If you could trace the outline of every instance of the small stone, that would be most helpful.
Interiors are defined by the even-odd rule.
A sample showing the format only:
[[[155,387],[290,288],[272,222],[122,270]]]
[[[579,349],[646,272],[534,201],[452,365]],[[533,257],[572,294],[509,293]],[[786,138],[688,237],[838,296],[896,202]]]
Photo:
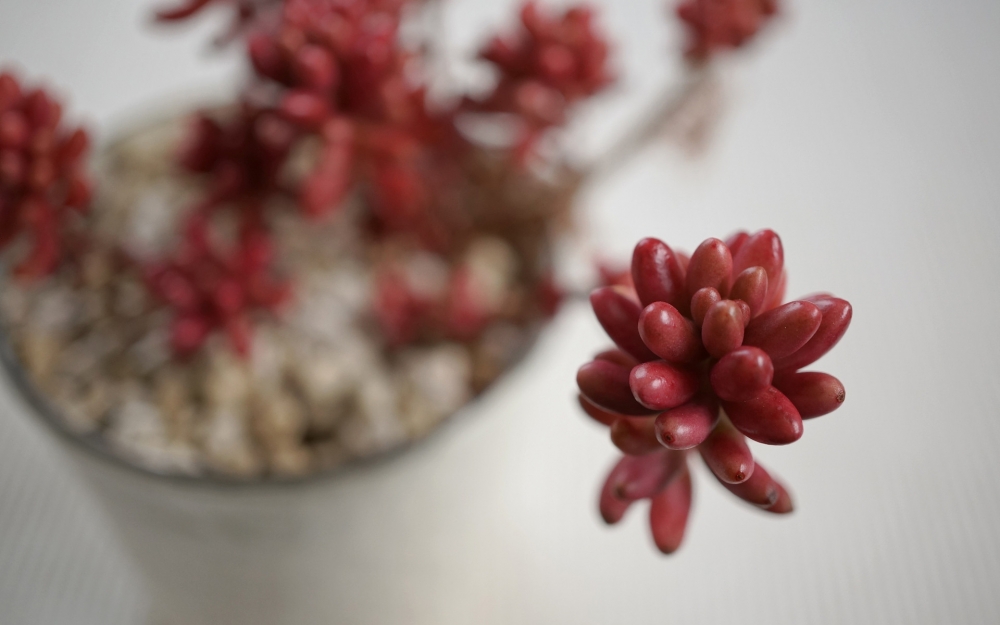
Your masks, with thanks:
[[[264,470],[262,460],[254,448],[245,422],[236,411],[220,409],[211,413],[203,426],[201,439],[207,462],[210,467],[217,471],[239,477],[252,477]]]
[[[276,242],[282,250],[282,263],[295,275],[301,278],[312,272],[329,270],[364,253],[364,236],[360,216],[366,211],[357,193],[350,193],[335,213],[320,222],[302,219],[295,206],[289,206],[290,210],[283,210],[282,202],[287,200],[277,199],[273,223]]]
[[[134,257],[141,259],[149,259],[161,256],[168,251],[171,242],[176,241],[178,228],[178,213],[171,191],[167,189],[154,187],[142,190],[134,204],[122,242],[124,249]]]
[[[307,135],[301,141],[297,141],[285,162],[280,176],[290,187],[294,188],[313,172],[321,154],[322,144],[318,137]]]
[[[128,278],[120,278],[115,284],[113,292],[112,309],[115,315],[128,318],[138,317],[146,311],[150,302],[149,293],[145,286],[137,280]]]
[[[482,305],[488,310],[500,310],[508,291],[515,280],[518,267],[517,255],[508,243],[497,237],[480,237],[471,243],[466,253],[464,263],[470,273]]]
[[[192,474],[197,473],[199,468],[197,450],[188,443],[171,441],[168,436],[164,422],[158,409],[152,404],[142,398],[132,398],[126,400],[113,414],[107,432],[108,439],[123,455],[142,466],[158,472]]]
[[[95,291],[104,287],[111,280],[113,273],[111,259],[108,253],[101,251],[96,251],[83,256],[80,266],[80,272],[85,286],[89,289]]]
[[[142,173],[153,175],[163,172],[171,167],[174,162],[170,152],[184,134],[186,128],[183,123],[169,122],[146,128],[141,132],[131,134],[125,139],[114,145],[112,155],[120,159],[117,169],[132,176]]]
[[[313,272],[305,274],[300,282],[301,291],[295,302],[295,306],[288,316],[289,325],[307,337],[336,345],[347,336],[356,332],[355,323],[363,308],[367,303],[367,283],[365,276],[347,271],[333,272]]]
[[[34,299],[34,304],[30,313],[30,322],[34,328],[47,333],[64,333],[69,331],[75,320],[79,318],[81,310],[81,302],[76,293],[67,286],[56,283],[39,291]]]
[[[251,404],[254,432],[261,445],[267,448],[275,448],[297,444],[301,441],[306,425],[304,411],[299,402],[289,393],[275,389],[256,394]]]
[[[311,469],[311,454],[301,447],[290,445],[281,445],[271,450],[268,454],[268,464],[270,469],[277,477],[299,477],[308,474]]]
[[[471,361],[467,348],[457,344],[448,344],[433,348],[414,350],[404,353],[401,357],[402,382],[403,388],[400,404],[403,417],[411,436],[419,439],[466,403],[471,395]]]
[[[161,414],[157,407],[140,397],[127,397],[113,413],[109,428],[109,436],[120,443],[130,444],[136,441],[166,441],[166,432]]]
[[[194,404],[188,404],[169,414],[164,414],[164,417],[167,421],[168,434],[171,440],[190,442],[195,439],[195,434],[198,418],[198,413]]]
[[[206,403],[212,408],[242,410],[249,396],[252,386],[252,382],[248,366],[235,355],[228,346],[221,342],[214,342],[206,346],[207,355],[206,360],[207,364],[202,389]]]
[[[258,326],[253,338],[253,346],[250,356],[250,366],[255,386],[262,386],[266,388],[278,387],[283,381],[285,372],[288,362],[287,338],[276,328],[263,324]]]
[[[12,280],[5,280],[0,286],[0,313],[4,322],[10,324],[19,324],[24,322],[28,315],[30,308],[30,300],[28,291]]]
[[[32,326],[22,331],[20,346],[21,355],[26,368],[37,381],[44,384],[52,372],[62,349],[62,341],[54,334],[43,331]]]
[[[434,409],[444,415],[452,413],[467,402],[471,392],[470,385],[472,366],[468,350],[460,344],[446,344],[437,347],[411,351],[402,357],[405,377],[422,396],[426,398]]]
[[[413,439],[418,439],[423,437],[439,424],[444,417],[441,413],[432,406],[431,402],[412,386],[401,388],[400,395],[400,410],[402,419],[409,435]]]
[[[100,340],[95,340],[95,335],[90,334],[68,344],[60,355],[57,364],[57,369],[60,374],[75,379],[87,379],[98,373],[101,366],[101,360],[110,352],[106,349],[102,348]]]
[[[187,405],[190,401],[187,378],[179,367],[166,367],[157,372],[154,378],[154,388],[157,404],[163,412],[167,414],[175,412]]]
[[[194,414],[188,376],[185,375],[184,370],[178,367],[168,366],[160,370],[155,374],[153,384],[156,403],[167,424],[168,434],[171,439],[186,439],[190,436]]]
[[[308,449],[311,455],[312,472],[328,471],[344,464],[350,459],[350,456],[342,445],[334,441],[327,441],[322,443],[310,446]]]
[[[437,301],[445,295],[448,285],[450,269],[447,263],[441,256],[427,252],[417,252],[408,257],[405,264],[406,281],[413,293],[419,297],[428,301]]]
[[[350,454],[357,456],[363,456],[385,451],[405,441],[406,433],[398,412],[398,399],[395,385],[384,375],[373,375],[362,381],[358,396],[358,412],[344,421],[339,439]]]
[[[100,381],[96,380],[83,389],[75,388],[69,383],[59,383],[57,391],[53,394],[53,398],[68,426],[77,433],[84,434],[96,431],[102,424],[105,415],[111,407],[112,394],[108,385]]]
[[[103,292],[92,290],[87,290],[80,293],[81,305],[81,317],[80,322],[85,325],[94,324],[108,316],[108,310],[107,301]]]
[[[168,328],[161,326],[155,326],[130,346],[128,351],[132,362],[140,375],[146,375],[156,370],[171,360],[172,354],[169,343]]]
[[[344,307],[352,313],[354,317],[367,312],[367,308],[370,302],[368,293],[371,280],[370,272],[366,268],[355,262],[347,261],[342,261],[336,270],[332,271],[329,280],[331,291],[335,292],[339,300],[343,303]]]
[[[308,402],[321,410],[329,408],[342,401],[353,392],[358,375],[363,375],[366,369],[363,362],[353,362],[327,350],[315,349],[305,353],[299,353],[292,364],[290,372],[293,380]]]

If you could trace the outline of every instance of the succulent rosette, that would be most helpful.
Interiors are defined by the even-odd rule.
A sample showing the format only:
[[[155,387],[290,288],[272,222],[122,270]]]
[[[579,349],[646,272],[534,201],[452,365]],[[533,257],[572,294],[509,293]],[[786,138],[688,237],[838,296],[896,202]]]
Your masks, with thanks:
[[[684,24],[688,33],[686,53],[689,59],[696,61],[706,60],[717,51],[742,47],[756,35],[770,19],[778,13],[779,7],[777,0],[685,0],[676,7],[677,16]]]
[[[602,286],[591,294],[591,302],[598,320],[616,345],[580,368],[577,375],[581,406],[591,417],[610,428],[612,442],[625,454],[608,476],[600,496],[600,512],[609,525],[619,521],[633,502],[650,498],[650,523],[655,544],[664,554],[677,550],[683,538],[693,493],[687,458],[696,449],[713,475],[734,495],[770,513],[790,513],[792,501],[786,489],[754,459],[746,439],[769,445],[786,445],[803,435],[803,420],[827,414],[842,405],[846,394],[840,381],[825,373],[800,371],[828,352],[845,334],[853,314],[849,302],[824,293],[782,304],[786,281],[782,244],[777,234],[767,229],[753,234],[738,232],[726,241],[706,239],[689,258],[656,239],[646,238],[635,247],[631,268],[632,285]]]
[[[85,212],[91,199],[91,183],[85,171],[84,162],[89,146],[89,135],[81,128],[72,128],[63,122],[62,104],[43,88],[25,88],[11,72],[0,72],[0,251],[22,239],[30,240],[29,246],[13,269],[20,279],[33,280],[42,278],[54,272],[66,251],[68,223],[73,220],[73,215]]]
[[[253,220],[247,220],[241,226],[237,243],[229,249],[224,249],[213,237],[207,220],[195,213],[187,222],[181,243],[173,258],[144,266],[144,277],[151,293],[173,312],[170,330],[170,344],[175,355],[182,358],[191,356],[203,345],[213,330],[224,330],[237,354],[247,356],[251,347],[251,321],[255,313],[262,311],[275,313],[290,297],[290,284],[274,276],[271,267],[273,245],[268,232]]]
[[[521,121],[523,127],[516,151],[522,161],[529,156],[546,130],[566,123],[569,106],[601,91],[615,80],[608,63],[609,45],[597,28],[594,11],[586,6],[570,7],[560,15],[551,15],[540,9],[535,1],[523,3],[520,15],[522,29],[516,32],[492,38],[480,53],[480,58],[494,66],[499,78],[493,90],[481,100],[468,99],[465,104],[468,110],[511,114]]]

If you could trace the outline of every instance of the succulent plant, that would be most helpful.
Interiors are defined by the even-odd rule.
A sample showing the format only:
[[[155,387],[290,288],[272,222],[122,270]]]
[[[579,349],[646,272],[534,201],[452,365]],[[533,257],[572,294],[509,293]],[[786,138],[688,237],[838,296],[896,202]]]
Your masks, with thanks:
[[[696,450],[719,482],[736,496],[773,514],[791,512],[793,502],[784,487],[755,461],[745,438],[769,445],[788,445],[803,436],[803,420],[830,413],[845,402],[844,386],[827,373],[799,371],[819,359],[842,338],[852,319],[850,303],[825,293],[782,304],[786,280],[783,249],[779,236],[769,229],[750,234],[741,231],[725,241],[707,238],[689,258],[654,238],[639,241],[632,258],[630,283],[598,288],[589,297],[598,320],[616,346],[580,368],[577,375],[581,406],[592,418],[609,427],[612,442],[625,454],[608,476],[600,497],[600,510],[605,521],[616,524],[634,501],[651,498],[650,523],[656,545],[667,554],[679,548],[691,503],[691,479],[687,464],[690,453]]]

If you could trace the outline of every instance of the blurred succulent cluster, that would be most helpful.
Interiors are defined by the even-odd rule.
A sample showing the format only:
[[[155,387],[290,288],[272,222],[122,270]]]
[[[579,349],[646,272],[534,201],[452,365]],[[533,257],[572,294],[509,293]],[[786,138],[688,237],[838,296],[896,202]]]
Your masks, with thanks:
[[[742,46],[753,38],[766,22],[778,12],[778,0],[686,0],[677,6],[677,16],[687,25],[689,36],[686,53],[693,61],[704,61],[718,51]]]
[[[91,183],[84,169],[84,162],[89,146],[89,135],[81,128],[69,128],[62,124],[62,106],[45,90],[37,87],[27,88],[9,71],[0,74],[0,251],[12,243],[23,242],[29,247],[13,270],[19,278],[28,280],[43,277],[55,270],[63,256],[67,233],[72,228],[75,215],[88,209],[91,196]]]
[[[305,220],[327,219],[355,195],[363,197],[368,234],[451,258],[467,247],[472,232],[510,227],[509,206],[486,206],[477,214],[469,195],[481,190],[485,176],[499,187],[522,184],[537,156],[536,146],[545,133],[566,123],[570,107],[613,83],[608,44],[597,29],[593,10],[579,5],[554,14],[529,1],[520,10],[520,28],[491,38],[478,55],[496,70],[496,80],[489,92],[432,103],[427,96],[427,50],[405,48],[399,35],[404,20],[433,3],[423,0],[192,0],[156,13],[164,23],[190,19],[212,5],[227,5],[233,12],[231,28],[220,41],[244,40],[253,76],[234,107],[195,114],[176,156],[180,167],[203,178],[204,192],[189,205],[176,249],[168,259],[132,258],[144,267],[150,291],[174,311],[172,344],[178,357],[191,356],[215,329],[225,331],[240,354],[251,349],[249,311],[277,311],[291,284],[274,275],[271,235],[275,197],[291,197]],[[61,106],[42,88],[22,94],[18,81],[9,72],[0,77],[0,246],[25,233],[34,244],[15,272],[28,279],[54,273],[66,249],[87,244],[86,228],[67,229],[67,209],[86,210],[92,193],[81,162],[88,143],[85,131],[60,130]],[[689,0],[676,9],[689,30],[689,56],[701,62],[718,49],[742,46],[776,10],[773,0]],[[391,265],[380,282],[410,295],[374,298],[391,308],[396,300],[409,302],[378,314],[394,344],[419,335],[467,335],[477,323],[457,322],[460,328],[430,327],[463,316],[454,314],[423,315],[412,287],[396,279]],[[461,118],[501,116],[515,134],[504,149],[480,145],[460,130]],[[438,298],[488,317],[491,307],[481,300],[488,288],[468,283],[474,276],[463,270],[446,280],[450,292]],[[239,223],[239,246],[214,234],[218,213],[230,213]],[[533,276],[539,293],[552,283],[550,275]],[[560,184],[574,184],[569,174]]]
[[[564,296],[553,270],[553,239],[566,225],[575,194],[599,167],[577,164],[548,141],[572,119],[575,107],[614,83],[609,42],[603,37],[595,11],[582,5],[550,10],[531,0],[521,7],[518,21],[487,40],[473,60],[495,76],[485,91],[453,85],[433,97],[439,33],[409,28],[440,7],[437,0],[190,0],[156,13],[162,23],[192,19],[214,5],[231,13],[229,25],[215,43],[243,45],[250,73],[235,100],[135,132],[102,151],[95,186],[86,173],[87,132],[65,125],[58,100],[43,88],[26,88],[12,72],[0,73],[0,260],[4,269],[0,316],[29,374],[77,432],[98,437],[130,460],[161,472],[299,476],[396,446],[421,436],[492,382],[515,360]],[[684,62],[688,76],[702,76],[716,52],[745,45],[775,11],[774,0],[686,0],[676,9],[689,37]],[[657,102],[658,114],[630,128],[608,152],[615,164],[655,137],[692,91]]]
[[[304,219],[328,219],[355,196],[362,199],[367,234],[385,248],[417,248],[450,260],[465,250],[475,235],[489,229],[504,238],[531,221],[501,202],[483,203],[487,186],[511,187],[533,176],[528,169],[531,148],[543,131],[565,122],[567,106],[608,84],[607,46],[591,26],[591,11],[573,8],[560,17],[548,16],[530,2],[522,11],[523,32],[493,40],[481,56],[498,67],[500,75],[492,92],[480,98],[456,98],[449,102],[430,102],[425,85],[410,78],[428,73],[425,55],[403,47],[399,32],[407,11],[422,9],[419,2],[359,0],[289,0],[269,3],[236,3],[236,22],[243,28],[254,78],[241,100],[238,113],[222,120],[205,113],[194,119],[180,156],[184,168],[207,177],[205,197],[191,208],[192,219],[209,222],[213,212],[233,210],[261,243],[267,241],[273,195],[292,197]],[[392,261],[382,263],[373,304],[387,342],[397,345],[428,336],[469,339],[485,327],[499,305],[477,273],[453,262],[440,293],[430,294],[404,280]],[[496,114],[516,117],[519,136],[512,149],[485,149],[459,130],[459,118]],[[219,322],[215,312],[197,320],[178,314],[175,324],[180,351],[190,352],[190,341],[221,325],[232,335],[246,324]],[[197,2],[160,15],[166,19],[188,18],[209,3]],[[540,290],[548,278],[544,273],[529,277]],[[230,299],[249,304],[253,298],[243,293]],[[307,162],[290,176],[290,161]],[[236,344],[243,350],[247,339],[240,337]]]

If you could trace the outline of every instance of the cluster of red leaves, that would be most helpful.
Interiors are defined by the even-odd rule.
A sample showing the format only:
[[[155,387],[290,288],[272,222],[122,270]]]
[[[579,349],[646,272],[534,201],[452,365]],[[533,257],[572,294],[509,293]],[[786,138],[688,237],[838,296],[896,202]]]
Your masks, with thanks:
[[[205,114],[199,114],[193,118],[178,153],[178,161],[187,171],[207,175],[209,179],[205,198],[194,208],[197,213],[212,211],[229,202],[249,213],[259,212],[263,200],[279,189],[279,176],[299,132],[293,125],[277,113],[244,103],[232,118],[222,123]]]
[[[242,214],[259,216],[274,193],[293,194],[304,216],[318,218],[333,214],[350,192],[358,190],[367,201],[374,235],[404,233],[432,250],[450,253],[451,235],[443,213],[454,208],[455,184],[470,146],[454,125],[455,109],[434,113],[428,107],[422,87],[411,85],[406,75],[408,65],[416,60],[397,42],[404,0],[284,0],[274,23],[261,22],[247,38],[248,55],[259,81],[269,86],[270,102],[243,105],[234,119],[223,123],[203,115],[194,120],[179,159],[187,170],[209,176],[205,198],[194,207],[193,213],[206,215],[224,206],[236,206]],[[405,342],[423,333],[414,329],[433,326],[435,331],[452,337],[469,336],[485,326],[486,307],[473,302],[477,289],[466,287],[458,270],[446,298],[431,305],[403,289],[390,294],[391,272],[381,279],[378,292],[384,294],[373,306],[391,343]],[[320,143],[316,165],[294,189],[281,177],[287,160],[299,141],[306,139]],[[550,77],[564,99],[576,99],[595,87],[583,84],[597,79],[587,69],[574,81],[557,72]],[[573,13],[556,35],[563,46],[577,45],[570,24],[589,34],[584,13]],[[535,31],[554,29],[536,19]],[[209,256],[201,254],[190,262],[210,263]],[[178,11],[177,18],[193,15],[196,11]],[[224,327],[217,323],[202,323],[200,327]]]
[[[404,74],[412,58],[398,43],[398,29],[404,0],[287,0],[279,27],[250,35],[248,53],[259,78],[279,84],[284,89],[278,107],[282,114],[305,131],[319,133],[324,146],[317,168],[303,183],[299,198],[306,214],[319,215],[333,211],[355,184],[365,190],[378,226],[387,231],[431,232],[440,229],[434,224],[433,205],[439,191],[430,184],[444,170],[453,169],[467,148],[454,127],[452,111],[435,114],[429,112],[422,88],[411,85]]]
[[[420,200],[419,175],[408,168],[400,175],[400,163],[410,158],[405,123],[414,121],[408,112],[422,104],[421,95],[402,83],[403,56],[395,39],[402,2],[383,0],[287,0],[275,4],[274,21],[255,21],[247,42],[249,57],[260,81],[271,84],[271,100],[245,98],[237,114],[222,123],[204,114],[194,120],[180,154],[180,162],[187,170],[209,176],[206,196],[192,208],[194,222],[209,223],[208,216],[219,208],[232,207],[255,224],[259,237],[265,237],[266,212],[275,194],[294,195],[306,218],[322,218],[337,210],[362,173],[388,179],[387,184],[373,185],[382,204],[395,203],[381,213],[407,227],[414,203]],[[204,342],[203,330],[225,328],[241,351],[249,339],[241,338],[244,315],[224,314],[208,300],[199,305],[199,323],[193,323],[187,311],[178,309],[177,328],[188,328],[173,344],[181,354]],[[316,166],[295,189],[283,177],[289,156],[301,141],[318,138],[320,145]],[[224,256],[207,249],[198,254],[184,253],[186,266],[178,270],[190,274],[214,275]],[[209,3],[197,0],[163,19],[189,18]],[[238,13],[254,16],[263,3],[237,2]],[[267,307],[267,302],[245,297],[243,303]],[[266,271],[264,265],[254,268],[259,273]],[[208,237],[204,245],[214,245]]]
[[[83,160],[89,146],[89,137],[83,129],[61,127],[62,106],[42,88],[25,89],[11,73],[0,73],[0,251],[22,235],[32,238],[30,250],[14,269],[16,275],[25,279],[38,279],[55,270],[63,253],[67,221],[74,212],[82,212],[88,207],[91,195],[91,184],[83,169]]]
[[[251,316],[258,310],[274,312],[289,298],[290,290],[288,283],[275,279],[270,271],[273,249],[268,232],[252,219],[245,220],[235,245],[224,252],[219,242],[213,240],[206,220],[197,213],[187,222],[180,245],[171,259],[146,267],[145,278],[150,291],[174,312],[170,333],[170,345],[179,357],[190,356],[202,346],[212,331],[221,329],[228,336],[236,352],[242,355],[248,354],[251,343]]]
[[[273,247],[266,225],[265,209],[268,198],[283,191],[281,174],[293,146],[301,133],[295,125],[272,109],[243,102],[231,117],[222,122],[202,113],[194,117],[178,152],[178,161],[185,170],[207,177],[205,194],[190,210],[180,244],[171,258],[152,262],[143,268],[147,285],[156,298],[174,311],[169,341],[176,356],[186,359],[198,350],[213,331],[224,331],[237,353],[247,356],[251,342],[251,315],[258,310],[275,312],[290,294],[289,285],[272,277]],[[242,224],[236,245],[230,250],[212,232],[213,215],[226,209]]]
[[[440,166],[441,154],[448,150],[454,160],[463,147],[448,115],[438,118],[428,112],[422,90],[409,85],[403,74],[409,58],[396,41],[403,0],[285,0],[276,25],[261,28],[248,36],[248,55],[259,79],[278,87],[274,102],[268,106],[244,104],[244,116],[227,129],[203,118],[194,125],[184,161],[190,170],[211,172],[219,181],[211,201],[228,200],[235,193],[262,199],[275,190],[295,192],[305,216],[322,217],[332,213],[355,186],[367,189],[376,219],[388,230],[419,230],[427,215],[433,191],[426,188],[431,165]],[[291,147],[301,138],[318,137],[322,145],[317,164],[297,190],[278,189],[277,176]]]
[[[571,8],[558,17],[542,13],[533,0],[524,5],[520,14],[523,30],[513,35],[495,37],[480,51],[480,57],[494,65],[499,73],[499,79],[494,89],[483,100],[470,100],[465,104],[472,110],[513,114],[521,122],[523,129],[517,146],[519,160],[524,160],[547,129],[565,123],[568,106],[596,93],[613,81],[608,65],[608,45],[594,28],[593,11],[584,7]]]
[[[777,0],[686,0],[677,7],[677,15],[687,26],[689,37],[686,53],[692,60],[705,60],[718,50],[737,48],[749,41],[778,10]]]
[[[397,43],[400,14],[404,2],[380,0],[286,0],[280,24],[275,30],[260,30],[248,38],[248,52],[255,70],[262,77],[276,82],[289,89],[286,98],[300,99],[299,105],[288,108],[303,112],[302,123],[317,125],[333,111],[344,115],[377,121],[402,121],[420,114],[421,102],[417,93],[407,86],[402,74],[408,58]]]
[[[273,193],[294,195],[304,216],[318,218],[331,215],[354,190],[366,200],[374,235],[403,233],[428,248],[449,254],[455,207],[454,187],[471,146],[455,126],[457,117],[467,114],[503,114],[517,118],[519,130],[510,153],[510,164],[521,167],[534,153],[539,140],[549,130],[565,122],[569,107],[609,85],[608,45],[597,32],[591,10],[579,7],[549,16],[529,0],[519,13],[522,27],[516,34],[492,38],[479,55],[498,70],[496,86],[480,100],[465,99],[448,110],[430,111],[423,88],[410,82],[411,69],[422,60],[401,47],[398,35],[404,8],[418,0],[227,0],[235,9],[234,23],[247,34],[247,55],[266,96],[244,103],[234,119],[221,123],[203,115],[195,121],[180,160],[187,169],[210,176],[206,196],[192,212],[206,214],[230,204],[264,225],[261,215]],[[692,0],[678,10],[694,34],[689,54],[702,57],[718,47],[740,45],[773,10],[773,0]],[[463,334],[480,325],[481,310],[455,295],[454,313],[441,313],[442,303],[431,305],[402,290],[385,299],[387,309],[378,312],[391,343],[419,335],[429,319],[437,319],[443,334]],[[319,141],[316,165],[294,189],[281,178],[287,159],[301,140]],[[213,0],[188,0],[177,8],[159,13],[162,20],[179,20],[197,14]],[[381,285],[399,285],[388,276]]]
[[[844,388],[836,378],[825,373],[800,371],[830,350],[846,332],[852,316],[850,303],[824,293],[781,305],[786,283],[782,245],[775,232],[764,230],[754,234],[738,233],[725,242],[714,238],[704,241],[689,259],[657,239],[645,239],[636,246],[631,267],[632,284],[598,288],[590,297],[596,316],[618,348],[600,354],[577,372],[581,406],[592,418],[610,427],[612,442],[626,454],[608,476],[600,498],[600,510],[607,523],[617,523],[634,501],[651,498],[650,523],[656,545],[667,554],[677,549],[683,537],[692,496],[686,456],[696,448],[715,477],[736,496],[775,514],[792,511],[792,502],[784,487],[754,460],[744,437],[766,444],[783,445],[796,441],[803,434],[803,420],[832,412],[844,402]]]

